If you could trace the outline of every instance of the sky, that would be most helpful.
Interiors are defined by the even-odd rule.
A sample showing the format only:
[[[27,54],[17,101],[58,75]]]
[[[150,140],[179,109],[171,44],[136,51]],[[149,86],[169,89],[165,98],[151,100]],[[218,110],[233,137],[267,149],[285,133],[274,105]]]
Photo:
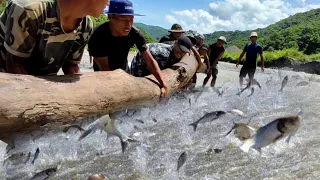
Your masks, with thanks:
[[[163,0],[159,1],[153,0],[131,0],[133,3],[135,13],[147,15],[140,17],[136,16],[134,21],[152,25],[160,26],[167,29],[170,29],[171,25],[178,22],[184,30],[195,30],[202,33],[211,33],[215,31],[221,31],[248,30],[265,27],[299,12],[304,12],[313,9],[320,8],[320,0]]]

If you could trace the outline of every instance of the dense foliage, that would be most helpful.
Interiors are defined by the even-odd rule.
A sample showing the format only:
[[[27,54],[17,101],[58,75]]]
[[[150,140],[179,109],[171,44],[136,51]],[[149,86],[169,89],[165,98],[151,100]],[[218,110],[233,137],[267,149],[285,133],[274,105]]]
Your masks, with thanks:
[[[263,47],[264,51],[270,51],[286,49],[296,49],[305,53],[306,54],[311,54],[320,53],[320,9],[316,9],[303,13],[299,13],[278,22],[265,28],[248,31],[220,31],[205,35],[208,43],[214,43],[219,36],[225,36],[231,45],[235,45],[242,49],[249,40],[250,33],[254,31],[258,32],[259,38],[259,42]]]

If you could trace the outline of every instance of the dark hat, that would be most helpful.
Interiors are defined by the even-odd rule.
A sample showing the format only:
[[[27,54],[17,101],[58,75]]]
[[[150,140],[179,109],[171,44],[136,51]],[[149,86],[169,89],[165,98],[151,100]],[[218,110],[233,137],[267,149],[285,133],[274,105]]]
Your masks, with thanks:
[[[177,41],[180,48],[183,52],[190,53],[190,50],[192,46],[192,42],[191,41],[188,37],[182,36],[180,37],[179,37]]]
[[[171,28],[172,29],[167,31],[172,32],[182,32],[183,33],[184,32],[181,26],[182,25],[177,24],[173,24]]]
[[[209,46],[206,44],[202,44],[200,47],[200,48],[208,51],[209,50]]]
[[[134,11],[132,2],[128,0],[110,0],[109,10],[105,10],[104,13],[105,14],[125,15],[141,16],[145,16],[140,14],[135,14]]]

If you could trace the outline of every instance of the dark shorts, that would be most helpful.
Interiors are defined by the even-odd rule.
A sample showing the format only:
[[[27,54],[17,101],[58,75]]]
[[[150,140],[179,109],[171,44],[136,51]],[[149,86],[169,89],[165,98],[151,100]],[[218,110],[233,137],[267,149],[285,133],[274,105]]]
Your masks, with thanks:
[[[254,77],[254,76],[256,69],[257,68],[251,68],[243,66],[240,71],[240,75],[238,76],[242,77],[246,77],[247,73],[249,77]]]

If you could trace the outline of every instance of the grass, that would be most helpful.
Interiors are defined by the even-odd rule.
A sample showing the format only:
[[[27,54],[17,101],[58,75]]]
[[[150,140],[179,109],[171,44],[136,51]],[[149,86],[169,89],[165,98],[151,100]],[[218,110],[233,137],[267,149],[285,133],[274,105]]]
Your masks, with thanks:
[[[265,52],[264,53],[265,62],[277,61],[277,60],[285,58],[288,58],[292,60],[303,61],[305,62],[315,60],[320,60],[320,53],[311,55],[306,55],[303,53],[295,49],[285,49],[283,50],[278,50],[270,52],[267,51]],[[231,52],[225,52],[223,57],[221,58],[226,59],[227,59],[231,62],[236,63],[241,53],[242,52],[235,52],[229,53]],[[246,60],[245,59],[245,55],[243,59],[242,61]],[[260,61],[260,57],[259,55],[258,61]]]

